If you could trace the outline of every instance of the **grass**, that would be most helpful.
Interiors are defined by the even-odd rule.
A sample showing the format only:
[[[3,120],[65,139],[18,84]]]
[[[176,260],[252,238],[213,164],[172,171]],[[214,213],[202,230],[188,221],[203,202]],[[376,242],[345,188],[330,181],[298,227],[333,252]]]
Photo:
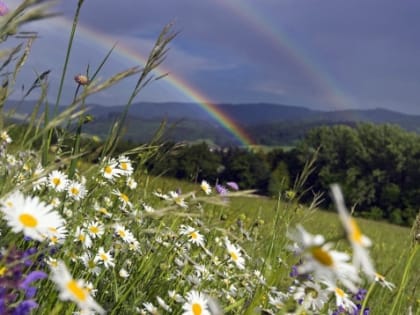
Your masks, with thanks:
[[[144,164],[158,153],[159,142],[135,148],[121,155],[114,154],[122,132],[128,109],[144,86],[155,80],[153,72],[165,58],[168,44],[175,36],[169,24],[163,29],[145,65],[135,66],[102,81],[95,79],[113,50],[105,56],[97,69],[86,69],[86,79],[75,82],[74,98],[64,113],[29,117],[23,137],[9,138],[18,128],[13,125],[2,126],[0,133],[0,314],[172,314],[195,315],[214,314],[347,314],[361,313],[368,306],[372,314],[420,314],[417,266],[419,262],[418,246],[409,229],[360,219],[356,226],[345,210],[340,216],[317,210],[314,204],[309,207],[300,204],[294,192],[286,192],[278,201],[252,195],[252,191],[227,191],[202,183],[187,183],[165,178],[152,178],[147,175]],[[88,97],[132,76],[137,76],[134,91],[128,98],[123,114],[110,129],[106,140],[94,152],[82,141],[85,103]],[[11,12],[0,26],[1,41],[15,34],[23,23],[55,15],[48,10],[49,1],[25,0],[15,12]],[[2,86],[3,103],[14,88],[13,83],[30,51],[30,43],[17,59],[21,46],[4,55],[6,59],[1,69],[8,80]],[[350,257],[367,248],[364,234],[370,237],[373,243],[370,255],[362,254],[364,268],[374,260],[377,271],[387,277],[374,280],[372,274],[365,275]],[[78,0],[73,27],[63,65],[62,81],[65,76],[83,0]],[[43,90],[38,104],[48,109],[45,77],[39,78],[26,94],[37,88]],[[300,178],[305,179],[313,163],[309,162]],[[59,105],[63,85],[61,81],[55,106]],[[396,289],[383,288],[380,284],[391,286],[390,281],[396,285]],[[77,126],[76,132],[70,132],[71,122]],[[96,162],[89,164],[85,159],[87,155]],[[418,221],[415,234],[420,229]]]

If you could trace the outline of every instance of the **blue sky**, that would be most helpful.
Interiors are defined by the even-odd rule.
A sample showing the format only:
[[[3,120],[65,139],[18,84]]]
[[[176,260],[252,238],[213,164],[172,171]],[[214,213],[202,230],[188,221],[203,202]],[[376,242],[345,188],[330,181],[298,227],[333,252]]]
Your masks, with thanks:
[[[179,34],[170,45],[170,51],[163,68],[171,75],[180,77],[212,101],[226,103],[269,102],[327,110],[333,109],[382,107],[403,112],[420,114],[420,42],[418,38],[420,26],[420,1],[370,0],[155,0],[85,0],[80,19],[83,25],[102,33],[121,45],[128,46],[146,55],[161,29],[167,22],[174,22]],[[61,69],[69,30],[51,20],[26,26],[24,30],[35,29],[41,35],[33,48],[33,53],[19,82],[29,86],[36,74],[51,68],[50,93],[54,96]],[[85,70],[87,64],[94,66],[106,53],[106,48],[80,36],[76,40],[67,78],[64,100],[70,99],[74,91],[73,75]],[[163,81],[146,88],[137,101],[191,101],[168,82]],[[134,83],[130,81],[96,97],[90,101],[109,105],[124,104]],[[135,65],[134,61],[115,54],[102,72],[103,78],[130,66]],[[70,19],[78,1],[60,1],[55,9]],[[4,1],[12,6],[18,1]],[[18,90],[13,96],[19,98]]]

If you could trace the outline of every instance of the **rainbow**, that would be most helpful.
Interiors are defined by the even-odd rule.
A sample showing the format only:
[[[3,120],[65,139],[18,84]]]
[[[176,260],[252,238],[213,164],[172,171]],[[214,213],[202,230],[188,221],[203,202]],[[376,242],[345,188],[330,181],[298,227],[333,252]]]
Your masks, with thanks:
[[[334,106],[334,109],[341,110],[353,107],[355,103],[351,98],[342,91],[338,84],[339,82],[329,74],[325,67],[320,65],[310,56],[295,42],[283,31],[273,24],[267,17],[262,15],[259,9],[254,5],[250,4],[244,0],[219,0],[217,3],[237,16],[241,17],[255,32],[267,39],[271,46],[284,54],[286,54],[288,58],[311,82],[316,83],[318,88],[322,91],[325,102]]]
[[[164,79],[177,90],[204,110],[225,129],[231,133],[243,146],[248,147],[257,144],[248,133],[230,117],[219,108],[206,96],[195,87],[190,84],[180,77],[173,73],[169,73]],[[90,28],[79,22],[76,32],[77,37],[96,44],[102,47],[108,51],[117,42],[116,39],[97,30]],[[118,42],[113,52],[115,54],[138,64],[145,64],[147,58],[134,49],[123,43]],[[72,21],[64,17],[54,18],[55,23],[61,26],[69,29],[72,25]],[[162,75],[169,72],[164,67],[160,66],[155,75]]]

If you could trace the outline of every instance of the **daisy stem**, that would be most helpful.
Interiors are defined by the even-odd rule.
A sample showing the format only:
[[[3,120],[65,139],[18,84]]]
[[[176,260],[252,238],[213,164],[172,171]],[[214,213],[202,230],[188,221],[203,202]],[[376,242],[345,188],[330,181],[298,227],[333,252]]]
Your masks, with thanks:
[[[399,286],[398,292],[396,297],[392,306],[391,312],[388,314],[393,315],[395,312],[397,307],[398,307],[397,314],[400,314],[399,310],[400,304],[401,306],[400,300],[404,289],[405,289],[411,266],[414,258],[416,254],[419,247],[419,245],[415,244],[410,255],[406,264],[401,282]]]
[[[84,0],[79,0],[78,3],[75,15],[74,15],[72,27],[68,44],[64,63],[63,68],[61,75],[60,83],[57,95],[54,111],[54,117],[57,113],[58,109],[64,84],[65,77],[67,72],[67,68],[69,61],[75,33],[81,8],[83,4]],[[43,147],[44,151],[43,152],[42,159],[43,165],[46,165],[48,157],[48,152],[52,138],[53,131],[52,129],[48,132],[48,136],[45,140],[45,144]],[[47,115],[45,118],[45,125],[47,125],[48,121]]]
[[[375,286],[375,282],[373,281],[370,286],[363,301],[363,303],[361,309],[360,314],[364,314],[364,311],[366,307],[367,303],[368,300],[371,294],[372,293]]]

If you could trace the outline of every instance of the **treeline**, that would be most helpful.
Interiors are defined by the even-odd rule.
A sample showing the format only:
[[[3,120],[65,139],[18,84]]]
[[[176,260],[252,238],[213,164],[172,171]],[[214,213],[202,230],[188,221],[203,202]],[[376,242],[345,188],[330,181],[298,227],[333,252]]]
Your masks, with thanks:
[[[339,183],[342,187],[348,206],[354,206],[356,215],[374,219],[384,219],[390,222],[403,225],[410,225],[418,211],[420,203],[420,136],[414,133],[410,133],[395,125],[360,124],[353,127],[341,125],[317,127],[308,132],[304,138],[291,150],[275,149],[267,151],[261,150],[249,150],[231,147],[225,148],[212,147],[205,143],[174,147],[171,143],[163,146],[159,155],[146,164],[151,174],[168,176],[195,181],[207,180],[213,183],[218,182],[236,181],[242,189],[257,189],[261,195],[277,196],[280,190],[285,191],[292,188],[307,161],[316,154],[314,170],[306,180],[301,190],[307,193],[301,197],[303,201],[309,201],[315,192],[327,192],[331,183]],[[327,208],[331,206],[329,196],[325,194],[322,206]]]

